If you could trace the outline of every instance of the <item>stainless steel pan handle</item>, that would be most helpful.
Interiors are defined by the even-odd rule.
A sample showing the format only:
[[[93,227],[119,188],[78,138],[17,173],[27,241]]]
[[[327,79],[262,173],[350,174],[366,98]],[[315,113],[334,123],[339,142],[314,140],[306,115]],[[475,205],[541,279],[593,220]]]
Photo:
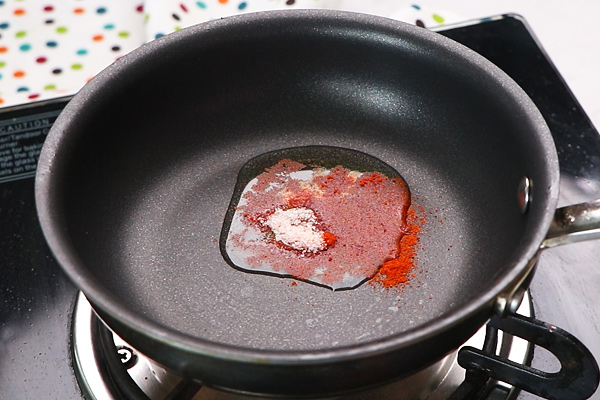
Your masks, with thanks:
[[[596,239],[600,239],[600,199],[594,201],[567,206],[556,209],[553,220],[545,240],[541,244],[541,249],[551,248],[561,245]]]
[[[541,250],[552,248],[557,246],[595,239],[600,239],[600,198],[593,201],[566,206],[556,209],[549,229],[546,235],[540,246]],[[497,315],[501,316],[505,316],[516,311],[521,301],[523,294],[526,290],[531,276],[529,272],[533,270],[538,257],[529,264],[520,280],[509,290],[505,293],[497,297],[495,310]]]

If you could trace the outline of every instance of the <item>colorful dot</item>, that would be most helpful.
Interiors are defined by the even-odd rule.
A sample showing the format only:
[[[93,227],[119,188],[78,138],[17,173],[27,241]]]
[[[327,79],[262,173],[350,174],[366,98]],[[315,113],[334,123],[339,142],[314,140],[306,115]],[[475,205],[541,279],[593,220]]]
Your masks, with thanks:
[[[83,14],[85,11],[85,9],[81,8],[75,8],[73,11],[74,14]]]
[[[52,90],[56,89],[56,85],[54,84],[49,84],[45,86],[44,85],[44,90]]]
[[[41,95],[37,94],[32,94],[28,96],[28,98],[33,100],[34,99],[38,98]]]
[[[6,65],[6,63],[2,61],[0,61],[0,68],[7,66]]]
[[[97,8],[96,12],[99,14],[105,14],[107,11],[108,10],[104,7],[101,7]]]
[[[102,41],[104,38],[104,36],[100,34],[96,35],[95,34],[92,38],[93,41]]]
[[[286,0],[286,5],[291,5],[295,4],[295,0]]]
[[[142,4],[141,4],[136,7],[136,11],[141,13],[141,11],[142,13],[144,9]]]
[[[177,14],[173,13],[172,16],[172,18],[178,21],[182,20],[181,19]]]
[[[112,47],[111,46],[111,50],[115,52],[117,52],[121,50],[120,46],[116,45]]]
[[[0,46],[0,53],[6,53],[8,51],[8,47],[6,46]]]
[[[238,9],[240,10],[244,10],[247,6],[247,3],[246,2],[242,2],[238,5]]]
[[[16,78],[21,78],[25,76],[25,72],[20,70],[13,72],[13,76]]]
[[[20,50],[25,52],[26,51],[32,50],[31,49],[31,45],[29,44],[22,44],[19,48]]]
[[[5,29],[9,28],[10,24],[7,22],[2,22],[4,23],[0,23],[0,29]]]
[[[75,70],[79,70],[83,68],[83,65],[78,63],[76,63],[71,65],[71,69]]]
[[[53,48],[58,46],[58,43],[55,41],[48,41],[47,43],[46,41],[46,46],[49,47]]]
[[[184,12],[188,12],[188,10],[186,6],[184,5],[186,4],[180,3],[180,7]]]
[[[416,4],[412,4],[411,7],[417,10],[421,10],[421,7],[420,6]]]
[[[57,27],[56,30],[57,33],[62,34],[66,33],[68,30],[68,28],[63,26],[59,26],[61,27]]]
[[[15,36],[18,38],[22,38],[26,36],[27,34],[27,32],[25,31],[19,31],[17,32],[16,32]]]
[[[118,36],[122,38],[126,38],[130,36],[129,32],[125,31],[122,31],[118,33]]]
[[[42,56],[37,58],[36,57],[36,62],[39,63],[45,63],[47,60],[47,58]]]
[[[24,15],[26,13],[25,9],[20,8],[16,8],[18,9],[15,9],[13,13],[18,16]]]
[[[206,9],[207,7],[205,3],[201,1],[197,1],[197,3],[196,3],[199,8]]]
[[[441,16],[437,14],[433,14],[432,17],[433,18],[435,22],[439,23],[443,23],[444,22],[444,18]]]
[[[48,5],[46,6],[42,9],[46,12],[50,12],[54,10],[54,7],[52,5]]]
[[[29,91],[29,88],[24,86],[17,88],[17,92],[24,92]]]
[[[58,68],[54,69],[53,68],[52,73],[56,75],[58,74],[61,74],[62,73],[62,69]]]
[[[46,21],[45,19],[45,24],[50,24],[54,23],[54,20],[52,19],[47,19]]]
[[[229,1],[227,0],[217,0],[220,2],[218,3],[225,4]]]
[[[162,37],[166,34],[162,33],[158,33],[156,34],[155,35],[155,39],[157,39]]]
[[[103,28],[107,30],[111,30],[115,28],[115,25],[111,23],[107,24],[105,24]]]
[[[85,55],[89,52],[85,49],[80,49],[78,50],[77,50],[76,54],[79,55]]]

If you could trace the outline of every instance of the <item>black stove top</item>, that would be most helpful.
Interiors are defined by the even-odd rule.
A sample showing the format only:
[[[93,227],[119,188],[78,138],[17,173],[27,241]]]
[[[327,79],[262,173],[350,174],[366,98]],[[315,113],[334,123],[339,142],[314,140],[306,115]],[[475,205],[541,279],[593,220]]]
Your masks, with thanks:
[[[63,98],[0,110],[0,275],[0,399],[77,399],[82,397],[72,366],[71,347],[71,322],[77,291],[57,265],[45,243],[35,212],[33,176],[37,155],[50,126],[69,99]],[[557,146],[561,167],[561,205],[590,200],[600,196],[600,136],[564,82],[519,17],[505,16],[476,21],[438,31],[472,48],[487,57],[514,78],[534,100],[549,124]],[[596,256],[600,242],[586,242],[548,250],[542,256],[530,289],[536,317],[564,328],[580,339],[600,361],[600,309],[597,305],[600,285],[600,270]],[[544,370],[556,370],[556,362],[548,352],[536,350],[533,365]],[[535,398],[524,392],[519,399]]]

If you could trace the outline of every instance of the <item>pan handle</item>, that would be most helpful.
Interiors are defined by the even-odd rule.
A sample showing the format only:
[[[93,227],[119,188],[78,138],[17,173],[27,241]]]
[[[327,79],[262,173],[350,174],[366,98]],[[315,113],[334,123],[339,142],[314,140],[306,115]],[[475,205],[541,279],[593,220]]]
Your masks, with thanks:
[[[530,342],[545,348],[557,357],[561,365],[560,371],[552,373],[545,372],[472,347],[465,347],[460,350],[458,356],[458,361],[460,365],[468,370],[477,370],[484,371],[489,377],[509,384],[544,398],[554,400],[566,400],[587,399],[596,391],[600,378],[600,373],[598,365],[590,351],[576,338],[569,333],[557,327],[536,319],[516,314],[502,318],[495,315],[487,325],[524,339]]]
[[[554,217],[546,237],[541,246],[542,249],[555,247],[560,245],[595,239],[600,239],[600,199],[590,202],[577,204],[559,208],[555,212]]]

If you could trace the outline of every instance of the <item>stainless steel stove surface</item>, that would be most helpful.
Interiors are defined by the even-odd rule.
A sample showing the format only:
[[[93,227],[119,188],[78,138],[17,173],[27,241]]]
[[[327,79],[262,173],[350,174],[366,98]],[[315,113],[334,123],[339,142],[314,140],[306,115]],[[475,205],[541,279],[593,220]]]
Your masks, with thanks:
[[[85,339],[73,337],[73,331],[90,329],[73,322],[74,313],[88,315],[77,321],[91,321],[91,310],[87,309],[84,301],[77,301],[78,291],[68,280],[54,260],[44,241],[35,213],[33,177],[39,149],[50,127],[68,100],[64,98],[0,110],[0,274],[0,399],[82,399],[87,389],[82,390],[78,382],[74,357],[74,344],[81,345]],[[467,45],[487,57],[514,78],[534,100],[549,124],[558,149],[561,166],[561,206],[595,199],[600,192],[600,137],[563,81],[520,19],[515,17],[497,17],[445,29],[441,33]],[[600,270],[596,255],[600,247],[599,242],[585,242],[548,250],[543,254],[530,287],[530,295],[535,316],[569,331],[587,346],[596,359],[600,361],[600,309],[597,305],[597,293],[600,288]],[[431,400],[446,398],[448,393],[425,389],[415,389],[416,381],[437,373],[445,378],[451,375],[463,377],[464,372],[452,363],[457,355],[453,354],[411,380],[408,384],[400,382],[374,392],[359,394],[352,398],[427,398]],[[151,361],[137,358],[135,365],[148,368],[140,373],[142,381],[149,374],[172,385],[179,385],[178,377],[170,377]],[[546,351],[535,346],[532,365],[545,371],[557,371],[557,360]],[[180,393],[180,398],[213,399],[234,399],[231,395],[205,388],[193,393]],[[510,398],[517,394],[501,384],[501,390],[485,395],[487,399]],[[126,344],[112,337],[124,358],[130,355]],[[522,392],[517,398],[524,400],[537,397]],[[473,340],[481,347],[481,332]],[[516,356],[524,361],[529,357],[525,354]],[[125,360],[128,367],[135,363]]]

